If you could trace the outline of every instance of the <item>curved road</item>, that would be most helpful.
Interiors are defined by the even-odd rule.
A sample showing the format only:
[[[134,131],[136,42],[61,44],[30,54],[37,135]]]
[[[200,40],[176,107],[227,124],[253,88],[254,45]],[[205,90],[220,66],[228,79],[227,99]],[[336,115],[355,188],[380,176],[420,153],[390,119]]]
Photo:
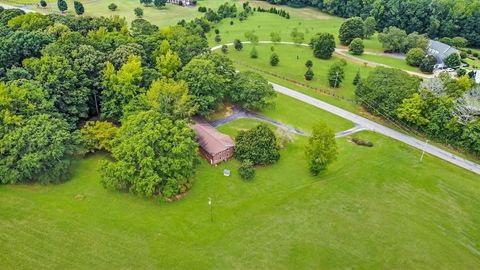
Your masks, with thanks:
[[[402,142],[451,163],[480,175],[480,165],[474,162],[470,161],[444,150],[408,135],[397,131],[382,125],[363,117],[322,101],[301,93],[289,88],[270,82],[274,89],[278,92],[306,103],[351,121],[358,126],[371,131],[379,133]],[[222,44],[211,48],[212,51],[221,48]],[[258,41],[262,44],[268,44],[273,43],[270,41]],[[285,44],[294,45],[294,42],[281,42],[281,44]],[[310,46],[307,44],[299,44],[302,46]],[[227,46],[233,45],[233,43],[228,43]],[[336,49],[337,53],[342,50]],[[243,42],[247,44],[251,42]]]

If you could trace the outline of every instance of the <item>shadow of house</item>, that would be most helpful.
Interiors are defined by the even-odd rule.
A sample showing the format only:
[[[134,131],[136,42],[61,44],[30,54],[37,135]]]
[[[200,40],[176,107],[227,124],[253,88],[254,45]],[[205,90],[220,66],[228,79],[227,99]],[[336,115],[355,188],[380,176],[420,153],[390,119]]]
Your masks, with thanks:
[[[195,122],[192,127],[195,133],[197,142],[198,142],[200,152],[204,158],[208,160],[210,164],[214,165],[227,160],[233,156],[234,152],[234,143],[233,139],[229,136],[220,132],[207,122],[201,119],[195,119]]]

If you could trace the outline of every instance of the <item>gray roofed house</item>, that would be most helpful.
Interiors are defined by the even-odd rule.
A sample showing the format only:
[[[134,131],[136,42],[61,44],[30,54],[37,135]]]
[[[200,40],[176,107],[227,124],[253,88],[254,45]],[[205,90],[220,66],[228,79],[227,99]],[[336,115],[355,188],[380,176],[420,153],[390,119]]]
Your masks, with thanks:
[[[441,68],[445,67],[444,60],[450,55],[454,53],[459,53],[459,51],[451,46],[447,44],[437,41],[433,40],[429,40],[429,43],[427,49],[427,54],[431,55],[435,57],[437,61],[437,64],[435,65],[435,69]]]

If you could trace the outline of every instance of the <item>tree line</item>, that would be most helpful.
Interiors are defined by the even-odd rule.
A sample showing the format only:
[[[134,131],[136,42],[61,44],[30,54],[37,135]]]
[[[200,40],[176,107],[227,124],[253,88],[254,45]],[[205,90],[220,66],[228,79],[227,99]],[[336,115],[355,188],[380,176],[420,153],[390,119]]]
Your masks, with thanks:
[[[416,32],[426,34],[431,38],[454,37],[459,36],[467,39],[470,46],[480,47],[480,0],[410,0],[406,1],[400,0],[303,0],[266,0],[268,3],[289,5],[295,7],[312,6],[330,14],[346,18],[358,16],[364,18],[372,16],[377,20],[377,30],[382,32],[384,28],[394,26],[403,29],[408,33]]]

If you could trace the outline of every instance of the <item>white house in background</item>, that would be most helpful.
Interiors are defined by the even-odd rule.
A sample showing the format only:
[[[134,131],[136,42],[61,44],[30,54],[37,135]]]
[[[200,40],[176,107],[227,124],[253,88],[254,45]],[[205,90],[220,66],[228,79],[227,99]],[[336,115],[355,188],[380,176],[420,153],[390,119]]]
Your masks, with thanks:
[[[475,73],[474,79],[477,84],[480,84],[480,70],[476,70]]]
[[[454,53],[459,53],[459,51],[451,46],[447,44],[437,41],[433,40],[429,40],[429,43],[427,49],[427,54],[435,57],[437,61],[436,65],[433,67],[436,69],[441,69],[446,67],[446,66],[444,62],[446,58],[450,55]]]

